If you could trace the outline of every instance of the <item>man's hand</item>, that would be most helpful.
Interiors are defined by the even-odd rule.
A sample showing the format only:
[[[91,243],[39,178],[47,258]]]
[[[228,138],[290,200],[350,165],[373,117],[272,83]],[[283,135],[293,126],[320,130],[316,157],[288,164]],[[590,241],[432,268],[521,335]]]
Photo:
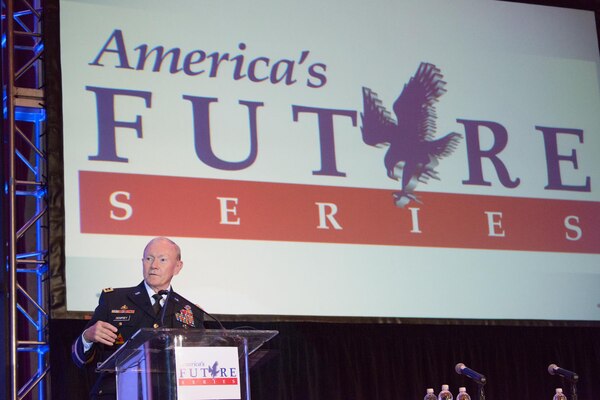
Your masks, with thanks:
[[[102,321],[97,321],[96,323],[84,331],[83,334],[84,339],[90,342],[95,342],[104,344],[112,347],[117,338],[117,334],[118,329],[109,323]]]

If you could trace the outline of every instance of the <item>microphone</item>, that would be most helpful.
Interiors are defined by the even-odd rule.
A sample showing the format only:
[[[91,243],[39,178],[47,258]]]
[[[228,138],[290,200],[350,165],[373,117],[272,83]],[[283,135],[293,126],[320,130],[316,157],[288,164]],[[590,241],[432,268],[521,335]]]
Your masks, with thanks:
[[[166,298],[164,302],[161,310],[160,323],[160,327],[164,327],[164,320],[167,307],[170,296],[171,291],[167,290],[161,290],[157,293],[161,295],[161,296],[166,294]]]
[[[160,327],[164,327],[164,320],[168,303],[168,302],[170,298],[171,291],[169,290],[162,290],[158,292],[158,294],[163,295],[167,295],[162,308],[161,310],[160,323]],[[226,329],[221,322],[217,318],[210,314],[200,307],[198,306],[199,309],[205,314],[218,323],[220,329],[225,330],[227,330]]]
[[[548,367],[548,371],[550,375],[558,375],[568,380],[573,383],[577,382],[579,378],[579,377],[576,373],[559,367],[555,364],[550,364]]]
[[[219,326],[221,330],[227,330],[224,326],[220,321],[220,320],[215,317],[207,312],[202,308],[200,306],[196,305],[201,311],[215,321],[216,321]]]
[[[455,369],[456,373],[460,375],[464,375],[472,379],[477,383],[480,385],[485,385],[486,383],[486,379],[484,375],[477,372],[467,367],[463,363],[460,363],[456,364]]]

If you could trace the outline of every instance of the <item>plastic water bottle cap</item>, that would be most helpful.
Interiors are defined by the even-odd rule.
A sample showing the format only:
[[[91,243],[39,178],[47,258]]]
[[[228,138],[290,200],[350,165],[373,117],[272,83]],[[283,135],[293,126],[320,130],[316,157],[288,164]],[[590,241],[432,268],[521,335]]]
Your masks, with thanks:
[[[449,390],[449,385],[445,384],[443,385],[442,386],[442,390],[445,391]]]
[[[427,388],[426,392],[427,394],[434,393],[434,389],[432,388]]]
[[[466,387],[459,387],[459,392],[466,392]]]
[[[561,388],[556,388],[556,393],[562,393],[563,391],[563,389]]]

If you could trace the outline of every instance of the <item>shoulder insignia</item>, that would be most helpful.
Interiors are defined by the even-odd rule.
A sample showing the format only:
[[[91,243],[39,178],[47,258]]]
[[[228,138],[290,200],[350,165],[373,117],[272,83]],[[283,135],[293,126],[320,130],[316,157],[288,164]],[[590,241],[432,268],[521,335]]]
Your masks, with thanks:
[[[113,292],[115,290],[112,288],[104,288],[103,291],[105,293]]]

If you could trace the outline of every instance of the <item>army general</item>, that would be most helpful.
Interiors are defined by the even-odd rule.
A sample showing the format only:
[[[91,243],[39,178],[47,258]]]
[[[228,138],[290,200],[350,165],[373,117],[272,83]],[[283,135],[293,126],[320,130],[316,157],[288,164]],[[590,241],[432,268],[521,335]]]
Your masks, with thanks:
[[[156,237],[149,242],[143,251],[143,280],[138,286],[126,288],[104,289],[100,296],[98,305],[83,332],[72,345],[72,357],[76,365],[80,367],[88,366],[94,368],[106,359],[141,328],[156,328],[160,326],[171,328],[203,328],[204,313],[201,309],[172,290],[171,279],[180,272],[183,266],[180,248],[176,243],[165,237]],[[115,376],[111,373],[101,372],[90,393],[90,399],[107,400],[116,398]],[[168,300],[165,310],[161,309],[168,295]]]

